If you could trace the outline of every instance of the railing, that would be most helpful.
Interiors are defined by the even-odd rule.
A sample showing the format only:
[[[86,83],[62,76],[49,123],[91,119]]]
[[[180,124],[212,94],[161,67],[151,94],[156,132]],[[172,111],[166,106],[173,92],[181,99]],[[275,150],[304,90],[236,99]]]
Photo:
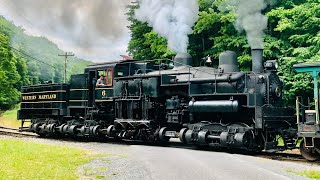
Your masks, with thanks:
[[[310,98],[308,98],[308,105],[304,105],[303,102],[303,100],[301,96],[297,96],[296,99],[296,110],[297,124],[301,123],[305,123],[306,122],[305,115],[305,110],[310,110],[313,106],[311,105]]]

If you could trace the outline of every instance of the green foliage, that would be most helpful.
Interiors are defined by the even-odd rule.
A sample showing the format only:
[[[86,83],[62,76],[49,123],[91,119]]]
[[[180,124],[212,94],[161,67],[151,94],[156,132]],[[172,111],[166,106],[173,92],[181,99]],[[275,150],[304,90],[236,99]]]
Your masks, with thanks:
[[[40,73],[40,68],[38,64],[34,61],[29,61],[28,64],[28,68],[29,66],[28,70],[31,83],[32,84],[39,84],[40,82],[39,78],[41,74]]]
[[[134,18],[134,13],[135,9],[139,6],[135,5],[130,5],[129,8],[130,9],[128,13],[127,12],[128,19],[131,23],[130,27],[129,28],[131,32],[131,39],[128,45],[128,50],[130,55],[134,57],[135,59],[139,59],[144,60],[156,58],[152,52],[151,51],[150,47],[151,46],[146,43],[146,34],[151,32],[153,30],[145,23],[143,23],[139,21]]]
[[[165,38],[157,36],[159,35],[153,31],[150,32],[145,34],[146,41],[145,42],[150,48],[151,52],[155,57],[162,58],[171,58],[174,54],[173,52],[168,49],[167,45],[167,41]]]
[[[14,87],[18,86],[17,82],[21,79],[21,77],[18,72],[16,66],[17,60],[14,56],[9,46],[9,42],[8,38],[4,35],[0,33],[0,44],[1,42],[0,51],[0,88],[0,108],[3,109],[7,109],[12,107],[13,105],[19,101],[19,94],[18,90]]]
[[[20,76],[20,80],[17,82],[16,83],[14,87],[19,90],[23,86],[29,85],[30,84],[30,80],[28,75],[28,71],[26,61],[23,57],[15,56],[14,57],[16,60],[16,65],[15,65],[18,72]]]
[[[128,45],[128,53],[136,59],[143,60],[163,58],[170,58],[174,55],[172,51],[170,51],[167,47],[167,41],[165,38],[158,36],[158,34],[152,31],[152,27],[151,29],[147,24],[148,23],[143,23],[135,19],[134,15],[134,11],[138,8],[138,5],[130,5],[129,8],[129,12],[127,13],[128,19],[131,23],[132,24],[128,27],[131,31],[131,39]]]
[[[19,108],[20,110],[20,106],[18,103],[12,110],[8,110],[2,113],[0,111],[0,126],[4,127],[15,128],[19,128],[21,125],[21,120],[18,120],[17,117],[17,112]],[[26,126],[30,125],[31,124],[27,122],[23,125]]]
[[[64,53],[57,46],[44,37],[35,37],[26,35],[21,27],[17,27],[11,22],[0,16],[0,92],[0,109],[11,109],[19,100],[21,86],[32,84],[38,84],[42,82],[51,80],[56,83],[60,83],[63,82],[64,58],[57,55]],[[92,62],[82,60],[74,57],[68,59],[67,80],[73,74],[83,73],[84,67],[85,67]]]
[[[298,63],[320,61],[320,5],[318,0],[305,0],[303,1],[291,1],[290,6],[288,3],[282,4],[267,13],[271,23],[272,31],[273,36],[281,41],[285,46],[281,48],[281,52],[278,56],[280,58],[280,69],[283,81],[285,82],[285,97],[289,102],[293,102],[295,96],[307,95],[312,97],[313,90],[312,79],[308,74],[298,74],[293,70],[292,65]]]
[[[63,74],[64,70],[64,66],[59,65],[61,64],[64,65],[64,57],[58,56],[58,54],[63,54],[64,52],[58,48],[56,44],[53,43],[44,37],[36,37],[27,35],[21,27],[16,27],[13,23],[8,21],[4,18],[0,16],[0,32],[4,33],[10,40],[10,45],[16,49],[30,55],[30,57],[22,54],[16,51],[14,52],[25,60],[27,63],[27,69],[29,69],[29,74],[30,78],[29,80],[31,84],[37,84],[46,81],[52,81],[56,83],[60,83],[64,80],[61,77],[61,72]],[[83,60],[75,57],[68,57],[67,74],[67,79],[69,79],[71,74],[83,73],[84,68],[93,62]],[[39,62],[39,60],[43,62]]]
[[[290,171],[292,172],[299,175],[313,179],[319,180],[320,178],[320,171],[318,170],[306,170],[297,172],[295,171]]]
[[[297,74],[292,67],[294,64],[302,62],[311,62],[320,60],[320,5],[319,0],[296,0],[280,1],[268,0],[269,4],[264,12],[268,17],[268,27],[265,31],[264,43],[264,55],[265,59],[279,59],[281,79],[285,82],[285,98],[288,103],[292,103],[296,95],[311,95],[313,87],[311,77],[305,74]],[[226,50],[234,50],[238,55],[238,61],[242,70],[250,70],[251,64],[250,48],[247,42],[245,33],[238,33],[234,27],[236,15],[232,12],[228,12],[220,11],[220,4],[225,0],[199,0],[200,13],[198,21],[193,28],[194,32],[189,36],[190,40],[188,51],[194,57],[195,65],[201,64],[201,58],[210,55],[214,57],[214,63],[217,64],[220,53]],[[166,40],[158,37],[147,24],[137,21],[134,17],[133,11],[138,6],[131,6],[128,15],[131,24],[130,28],[132,32],[128,50],[132,55],[138,59],[142,59],[168,57],[174,55],[167,49]]]

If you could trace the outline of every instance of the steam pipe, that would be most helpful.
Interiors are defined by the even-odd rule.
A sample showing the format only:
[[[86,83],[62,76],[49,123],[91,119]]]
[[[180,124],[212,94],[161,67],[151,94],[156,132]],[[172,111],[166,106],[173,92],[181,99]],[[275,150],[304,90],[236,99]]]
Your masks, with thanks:
[[[263,49],[251,49],[252,61],[252,71],[256,73],[262,73],[264,68],[263,65]]]
[[[227,82],[233,82],[237,81],[246,75],[244,74],[246,73],[240,72],[238,73],[232,74],[232,76],[218,76],[214,78],[210,79],[206,78],[199,78],[190,80],[190,82],[194,83],[195,84],[210,83]],[[180,83],[189,82],[188,80],[179,80],[176,82]]]

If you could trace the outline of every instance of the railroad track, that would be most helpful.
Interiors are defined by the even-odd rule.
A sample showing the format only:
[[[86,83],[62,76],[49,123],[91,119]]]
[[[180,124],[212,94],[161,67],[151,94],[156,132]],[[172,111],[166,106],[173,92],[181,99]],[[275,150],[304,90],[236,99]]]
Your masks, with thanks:
[[[273,154],[263,152],[259,154],[254,157],[258,157],[262,158],[275,160],[280,161],[284,161],[300,163],[309,164],[318,165],[318,166],[320,165],[320,161],[311,162],[304,158],[299,154],[287,152],[283,152],[271,153]]]
[[[274,153],[262,152],[255,154],[243,154],[246,155],[263,158],[281,161],[286,161],[311,164],[320,165],[320,161],[312,162],[308,161],[301,156],[298,152],[292,151],[294,152],[278,152]],[[124,141],[118,142],[114,141],[110,141],[109,144],[119,144],[138,145],[147,145],[164,146],[176,148],[194,149],[198,149],[194,146],[188,145],[186,146],[180,143],[176,140],[173,140],[173,141],[167,144],[159,145],[151,144],[144,142]],[[1,127],[0,125],[0,135],[4,135],[15,136],[19,137],[24,136],[35,137],[39,137],[37,134],[29,132],[21,132],[20,129],[11,128],[5,127]],[[69,138],[65,138],[60,140],[68,141],[76,141],[75,139]],[[206,148],[205,149],[201,149],[201,150],[208,151],[212,151],[212,149]],[[229,153],[233,153],[242,154],[241,152],[226,152]],[[220,152],[224,152],[226,151],[215,150]],[[51,139],[58,140],[59,140],[59,139],[53,138]]]
[[[32,136],[37,137],[38,135],[34,133],[28,132],[20,131],[20,129],[11,128],[5,127],[0,126],[0,134],[5,135],[12,135],[27,136]]]

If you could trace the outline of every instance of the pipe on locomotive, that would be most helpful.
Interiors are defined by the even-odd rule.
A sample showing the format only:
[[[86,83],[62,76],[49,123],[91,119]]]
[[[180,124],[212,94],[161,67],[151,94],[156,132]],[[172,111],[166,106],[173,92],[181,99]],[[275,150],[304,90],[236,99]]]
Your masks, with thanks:
[[[263,49],[251,49],[252,61],[252,72],[257,73],[262,73],[264,68],[263,65]]]

